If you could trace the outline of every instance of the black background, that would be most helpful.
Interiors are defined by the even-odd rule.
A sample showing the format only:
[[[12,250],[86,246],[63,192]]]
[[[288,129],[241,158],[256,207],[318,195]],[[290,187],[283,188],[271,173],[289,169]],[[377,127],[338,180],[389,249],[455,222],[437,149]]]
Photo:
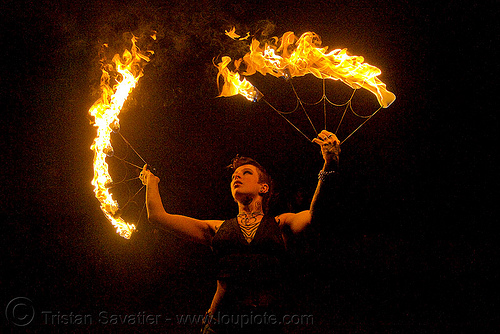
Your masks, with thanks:
[[[0,78],[2,102],[2,246],[2,308],[15,297],[29,297],[37,311],[34,323],[20,329],[3,317],[3,323],[9,330],[134,331],[190,332],[197,327],[174,324],[110,326],[94,323],[101,310],[114,314],[160,314],[174,318],[176,314],[204,314],[215,290],[210,250],[142,225],[142,230],[129,241],[119,237],[101,213],[90,184],[93,158],[90,146],[95,135],[87,111],[99,95],[99,48],[105,42],[118,51],[131,32],[140,35],[156,29],[155,56],[125,107],[121,118],[122,132],[147,161],[157,166],[166,210],[199,218],[225,219],[237,213],[229,192],[226,166],[236,154],[252,156],[266,166],[276,180],[279,195],[274,210],[286,210],[300,187],[310,197],[322,162],[316,146],[308,142],[263,103],[251,103],[240,97],[217,98],[216,73],[211,60],[235,49],[223,32],[236,25],[239,32],[254,31],[270,22],[276,26],[273,36],[289,31],[318,33],[327,47],[345,48],[383,70],[380,78],[397,97],[393,105],[381,111],[342,146],[340,205],[328,225],[319,227],[295,244],[290,253],[295,256],[287,283],[290,314],[313,314],[315,325],[286,327],[288,332],[462,332],[468,329],[498,329],[490,284],[497,279],[490,268],[494,252],[493,210],[496,186],[492,159],[498,120],[491,100],[496,60],[489,58],[495,47],[491,8],[486,4],[441,2],[347,1],[287,2],[283,1],[187,2],[132,1],[126,5],[111,1],[37,2],[3,1],[2,6],[2,62]],[[94,314],[93,326],[45,323],[41,311],[57,314]],[[314,100],[317,96],[305,89],[304,99]]]

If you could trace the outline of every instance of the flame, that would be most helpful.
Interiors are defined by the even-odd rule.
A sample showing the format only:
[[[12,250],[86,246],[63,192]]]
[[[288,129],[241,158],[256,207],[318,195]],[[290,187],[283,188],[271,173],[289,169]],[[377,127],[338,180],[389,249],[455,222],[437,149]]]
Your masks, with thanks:
[[[231,96],[239,94],[251,101],[256,101],[263,96],[258,89],[254,86],[247,80],[245,78],[241,79],[240,74],[236,72],[233,72],[227,68],[228,64],[231,62],[231,58],[227,56],[223,56],[221,62],[217,66],[219,70],[217,81],[219,84],[219,77],[222,76],[225,82],[222,88],[221,92],[219,96]]]
[[[227,67],[231,61],[231,57],[223,57],[221,62],[217,66],[219,70],[218,77],[222,76],[225,81],[219,96],[229,96],[240,94],[248,98],[254,96],[254,87],[239,76],[238,69],[243,62],[247,68],[241,73],[245,76],[250,76],[258,72],[264,75],[268,74],[278,77],[290,78],[310,74],[322,79],[340,80],[354,89],[364,88],[374,94],[382,107],[386,108],[396,99],[395,95],[387,90],[385,84],[376,77],[382,73],[380,69],[364,62],[363,56],[349,56],[346,49],[338,49],[328,52],[328,47],[321,47],[321,41],[319,36],[313,32],[306,32],[298,38],[291,32],[287,32],[280,38],[274,37],[263,45],[257,39],[253,39],[250,45],[250,51],[241,59],[234,61],[236,71],[232,72]],[[234,29],[230,31],[234,34]]]
[[[119,129],[119,121],[118,116],[130,93],[135,87],[138,81],[143,74],[144,61],[148,62],[151,59],[140,51],[136,45],[137,37],[132,37],[132,49],[124,51],[123,55],[116,54],[112,60],[112,64],[103,65],[100,85],[102,92],[101,96],[93,105],[89,110],[89,114],[94,117],[94,125],[97,129],[97,135],[92,144],[90,149],[94,151],[94,176],[92,182],[95,195],[101,204],[101,208],[107,218],[116,229],[117,233],[128,240],[136,229],[135,225],[125,222],[119,215],[119,204],[112,196],[108,189],[113,181],[109,173],[105,157],[113,155],[113,148],[111,142],[111,131]],[[117,84],[112,87],[110,85],[110,72],[118,73]]]
[[[236,27],[234,27],[229,31],[226,30],[225,33],[226,35],[235,40],[245,40],[249,38],[250,36],[250,32],[247,32],[246,36],[244,37],[239,36],[241,35],[236,34],[235,29],[236,31]]]

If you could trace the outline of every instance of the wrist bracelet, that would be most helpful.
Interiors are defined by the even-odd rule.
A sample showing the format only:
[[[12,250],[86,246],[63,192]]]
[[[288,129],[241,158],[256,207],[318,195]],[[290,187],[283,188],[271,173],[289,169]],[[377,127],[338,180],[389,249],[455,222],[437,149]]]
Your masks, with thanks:
[[[318,175],[318,180],[325,182],[328,176],[337,173],[334,170],[325,172],[324,170],[321,170]]]

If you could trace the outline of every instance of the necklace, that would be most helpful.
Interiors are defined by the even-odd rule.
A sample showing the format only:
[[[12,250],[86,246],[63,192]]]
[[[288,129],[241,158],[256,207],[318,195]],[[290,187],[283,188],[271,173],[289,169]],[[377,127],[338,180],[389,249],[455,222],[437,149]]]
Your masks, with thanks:
[[[255,212],[250,214],[244,213],[240,214],[239,213],[237,217],[239,218],[238,223],[243,234],[247,242],[250,243],[255,236],[257,229],[261,222],[257,220],[257,217],[265,215],[261,212]]]
[[[251,225],[256,223],[257,221],[257,217],[265,215],[261,212],[253,212],[249,214],[245,213],[238,214],[237,217],[240,218],[242,226],[243,225]]]

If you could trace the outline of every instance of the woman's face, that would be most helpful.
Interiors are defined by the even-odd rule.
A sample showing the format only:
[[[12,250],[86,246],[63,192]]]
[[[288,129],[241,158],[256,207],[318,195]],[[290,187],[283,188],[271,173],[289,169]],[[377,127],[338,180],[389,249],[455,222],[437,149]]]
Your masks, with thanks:
[[[237,200],[242,196],[246,197],[250,195],[251,196],[255,196],[262,192],[264,185],[259,182],[259,175],[257,167],[253,165],[243,165],[237,168],[233,174],[230,186],[231,186],[231,192],[235,200]]]

